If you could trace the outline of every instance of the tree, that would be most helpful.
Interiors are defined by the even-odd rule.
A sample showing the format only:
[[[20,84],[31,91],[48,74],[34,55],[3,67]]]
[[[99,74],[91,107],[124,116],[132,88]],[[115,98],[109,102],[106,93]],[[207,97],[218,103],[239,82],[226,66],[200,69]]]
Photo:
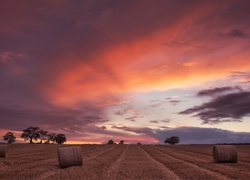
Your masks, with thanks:
[[[46,143],[50,143],[50,141],[51,141],[53,145],[56,141],[56,134],[54,133],[50,133],[48,134],[47,135],[47,139]]]
[[[62,143],[66,142],[66,138],[64,134],[58,134],[55,136],[55,140],[57,144],[64,144]]]
[[[107,144],[114,144],[114,141],[113,140],[109,140]]]
[[[38,132],[40,140],[40,144],[43,142],[41,141],[48,139],[48,131],[47,131],[40,129],[39,128]]]
[[[122,140],[118,143],[122,145],[124,144],[124,140]]]
[[[170,138],[166,138],[166,141],[165,139],[164,143],[168,143],[172,145],[176,144],[180,142],[180,138],[177,136],[171,136]]]
[[[22,131],[24,132],[21,134],[21,138],[24,138],[24,140],[29,140],[31,144],[32,142],[33,144],[33,139],[37,141],[38,137],[39,139],[40,137],[39,131],[42,130],[38,127],[33,127],[31,126],[26,129]]]
[[[3,136],[3,140],[8,142],[9,144],[14,143],[16,138],[12,132],[7,132],[9,133],[5,133],[7,134]]]

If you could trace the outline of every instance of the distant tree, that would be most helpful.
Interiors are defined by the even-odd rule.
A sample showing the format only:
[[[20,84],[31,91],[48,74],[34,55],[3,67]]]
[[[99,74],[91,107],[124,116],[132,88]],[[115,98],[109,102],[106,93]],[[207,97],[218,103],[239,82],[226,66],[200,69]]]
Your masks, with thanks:
[[[47,139],[46,143],[48,143],[52,142],[53,145],[56,141],[56,136],[58,136],[54,133],[48,133],[47,135]]]
[[[34,140],[38,141],[36,140],[40,138],[40,136],[39,131],[42,130],[38,127],[33,127],[31,126],[26,129],[22,131],[24,132],[21,134],[21,138],[24,138],[24,140],[29,140],[31,144],[32,142],[33,144],[33,140]]]
[[[9,144],[14,143],[16,138],[12,132],[7,132],[9,133],[5,133],[7,134],[3,136],[3,140],[8,142]]]
[[[40,140],[40,142],[41,144],[43,140],[47,140],[48,138],[48,131],[47,131],[40,129],[39,128],[38,132]]]
[[[122,140],[118,143],[122,145],[123,143],[124,145],[124,140]]]
[[[55,142],[58,144],[62,144],[67,141],[66,140],[65,134],[57,134],[55,137]]]
[[[107,144],[114,144],[114,141],[113,140],[109,140]]]
[[[165,139],[164,143],[168,143],[172,145],[176,144],[180,142],[180,138],[177,136],[171,136],[170,138],[166,138],[166,141]]]

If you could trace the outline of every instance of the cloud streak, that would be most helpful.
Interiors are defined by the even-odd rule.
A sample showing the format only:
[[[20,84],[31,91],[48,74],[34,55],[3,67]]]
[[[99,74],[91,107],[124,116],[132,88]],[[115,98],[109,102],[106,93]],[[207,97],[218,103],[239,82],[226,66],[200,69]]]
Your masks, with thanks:
[[[197,95],[200,96],[211,96],[211,97],[225,93],[237,91],[243,91],[243,89],[239,86],[232,87],[228,86],[224,87],[218,87],[211,89],[206,89],[199,92],[198,93]]]

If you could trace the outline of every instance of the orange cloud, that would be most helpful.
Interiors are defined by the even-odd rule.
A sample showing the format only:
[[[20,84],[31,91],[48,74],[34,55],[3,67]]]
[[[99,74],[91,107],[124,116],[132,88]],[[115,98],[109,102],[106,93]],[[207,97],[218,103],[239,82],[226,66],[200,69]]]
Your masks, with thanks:
[[[46,95],[50,101],[56,104],[64,104],[72,105],[79,100],[86,101],[99,101],[104,98],[137,91],[145,91],[176,88],[178,87],[183,88],[190,86],[196,86],[209,81],[221,78],[227,75],[232,71],[243,71],[250,68],[249,59],[250,55],[246,49],[248,41],[235,39],[218,35],[219,31],[225,28],[219,26],[222,20],[218,19],[211,22],[214,28],[209,29],[206,24],[201,21],[207,18],[207,13],[216,12],[221,8],[226,9],[228,5],[221,3],[216,6],[212,3],[203,3],[202,8],[199,4],[191,6],[185,10],[186,12],[185,16],[179,16],[172,22],[168,25],[162,25],[161,28],[152,29],[151,32],[133,39],[124,39],[115,43],[108,43],[90,52],[74,55],[74,46],[64,50],[67,52],[60,54],[60,61],[67,62],[68,66],[63,67],[58,73],[53,74],[51,86],[42,87],[45,91]],[[136,6],[127,10],[127,16],[134,13],[138,7]],[[59,56],[55,57],[55,61],[59,61]],[[147,6],[146,8],[150,8],[150,2]],[[81,49],[81,43],[77,49]]]
[[[248,70],[250,66],[249,60],[250,54],[245,51],[239,53],[234,51],[235,48],[239,49],[243,48],[244,44],[233,44],[229,45],[224,50],[225,43],[221,43],[219,47],[214,46],[214,40],[205,42],[208,47],[217,48],[212,50],[195,48],[190,49],[190,45],[187,47],[180,47],[176,48],[163,46],[164,41],[170,41],[176,38],[177,35],[176,30],[182,32],[179,28],[173,28],[160,31],[151,36],[131,42],[127,44],[117,45],[116,47],[107,49],[102,53],[97,53],[88,60],[88,63],[77,63],[69,69],[66,69],[63,73],[58,75],[55,83],[56,87],[56,91],[50,92],[56,101],[61,102],[69,100],[73,102],[79,99],[91,100],[100,98],[108,94],[112,95],[136,91],[145,91],[159,89],[167,89],[177,87],[186,87],[188,84],[195,85],[223,77],[236,70],[241,71]],[[170,34],[170,37],[166,38],[165,34]],[[189,43],[195,45],[195,41]]]

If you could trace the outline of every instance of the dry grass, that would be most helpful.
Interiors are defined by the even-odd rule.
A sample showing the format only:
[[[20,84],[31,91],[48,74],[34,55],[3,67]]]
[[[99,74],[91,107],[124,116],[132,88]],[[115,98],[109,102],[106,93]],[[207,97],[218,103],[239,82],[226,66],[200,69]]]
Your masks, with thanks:
[[[237,145],[238,163],[226,163],[214,164],[212,155],[213,145],[177,145],[173,146],[169,145],[147,145],[140,146],[134,145],[80,145],[84,164],[81,166],[74,166],[62,169],[60,167],[58,159],[58,148],[63,147],[73,147],[69,145],[25,144],[13,144],[8,146],[9,154],[8,158],[0,157],[0,179],[70,179],[250,179],[250,150],[250,145],[241,146]]]

